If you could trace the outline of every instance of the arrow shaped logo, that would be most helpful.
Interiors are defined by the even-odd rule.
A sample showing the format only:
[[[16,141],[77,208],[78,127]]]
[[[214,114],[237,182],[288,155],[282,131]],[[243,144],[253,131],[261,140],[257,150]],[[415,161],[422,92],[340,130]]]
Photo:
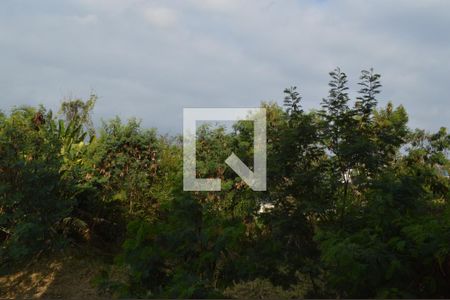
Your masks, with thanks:
[[[202,179],[196,177],[196,121],[232,121],[249,120],[254,122],[254,171],[252,172],[249,167],[245,165],[239,157],[233,152],[224,162],[233,169],[252,190],[257,191],[266,191],[266,110],[263,108],[185,108],[183,111],[183,183],[185,191],[221,191],[221,183],[220,179],[212,178]]]

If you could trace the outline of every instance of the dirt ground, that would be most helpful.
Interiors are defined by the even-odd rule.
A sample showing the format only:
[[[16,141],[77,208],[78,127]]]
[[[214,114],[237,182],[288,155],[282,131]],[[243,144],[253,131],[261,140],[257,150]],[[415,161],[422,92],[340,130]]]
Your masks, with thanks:
[[[41,258],[18,271],[12,272],[5,276],[0,276],[0,299],[32,298],[31,299],[49,298],[54,299],[111,299],[106,295],[100,295],[93,282],[95,278],[106,265],[102,262],[87,256],[74,255],[66,252]]]

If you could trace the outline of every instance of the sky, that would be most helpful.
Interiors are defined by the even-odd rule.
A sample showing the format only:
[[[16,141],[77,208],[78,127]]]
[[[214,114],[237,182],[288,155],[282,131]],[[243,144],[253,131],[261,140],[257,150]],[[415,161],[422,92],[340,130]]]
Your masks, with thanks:
[[[435,131],[441,126],[450,127],[450,1],[442,0],[353,1],[251,0],[168,0],[162,1],[140,0],[0,0],[0,109],[6,111],[15,105],[43,105],[57,111],[62,99],[75,98],[87,99],[92,92],[100,97],[93,114],[97,124],[117,115],[124,119],[137,116],[145,127],[157,127],[161,133],[181,133],[183,107],[258,107],[262,101],[275,101],[281,104],[285,87],[297,86],[303,96],[303,105],[306,109],[317,108],[328,90],[329,72],[338,66],[348,75],[351,89],[356,92],[360,71],[372,67],[382,75],[383,92],[379,96],[380,106],[390,101],[405,106],[410,116],[410,126]]]

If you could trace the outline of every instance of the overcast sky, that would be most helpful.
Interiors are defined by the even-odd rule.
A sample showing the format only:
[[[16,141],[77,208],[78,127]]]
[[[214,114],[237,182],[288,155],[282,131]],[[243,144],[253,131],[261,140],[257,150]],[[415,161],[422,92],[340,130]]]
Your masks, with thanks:
[[[378,1],[220,0],[147,1],[143,0],[0,0],[0,109],[7,110],[17,104],[43,104],[56,110],[62,98],[73,97],[87,98],[94,91],[100,98],[94,112],[96,121],[118,115],[124,118],[137,116],[146,127],[157,127],[163,132],[180,132],[183,107],[256,107],[264,100],[282,101],[284,88],[296,84],[303,95],[305,108],[317,108],[327,93],[328,72],[338,65],[346,72],[354,88],[361,69],[372,67],[382,75],[383,91],[379,100],[384,106],[390,99],[396,104],[403,104],[409,113],[411,126],[435,130],[441,126],[450,127],[450,1]]]

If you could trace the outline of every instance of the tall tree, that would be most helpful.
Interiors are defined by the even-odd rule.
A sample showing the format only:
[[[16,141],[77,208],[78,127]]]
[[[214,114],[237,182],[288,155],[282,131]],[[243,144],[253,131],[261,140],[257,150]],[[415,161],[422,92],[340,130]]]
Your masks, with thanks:
[[[76,126],[82,125],[92,138],[95,134],[95,130],[92,119],[91,114],[96,102],[98,98],[96,94],[91,94],[88,100],[84,101],[81,99],[69,99],[62,102],[59,113],[62,114],[66,122],[72,123]]]
[[[380,80],[381,75],[374,72],[372,67],[370,70],[361,70],[360,82],[357,84],[361,86],[361,89],[358,91],[359,95],[357,98],[356,107],[358,114],[362,117],[364,122],[368,122],[371,115],[376,107],[378,102],[375,96],[380,93],[380,89],[382,86]]]

